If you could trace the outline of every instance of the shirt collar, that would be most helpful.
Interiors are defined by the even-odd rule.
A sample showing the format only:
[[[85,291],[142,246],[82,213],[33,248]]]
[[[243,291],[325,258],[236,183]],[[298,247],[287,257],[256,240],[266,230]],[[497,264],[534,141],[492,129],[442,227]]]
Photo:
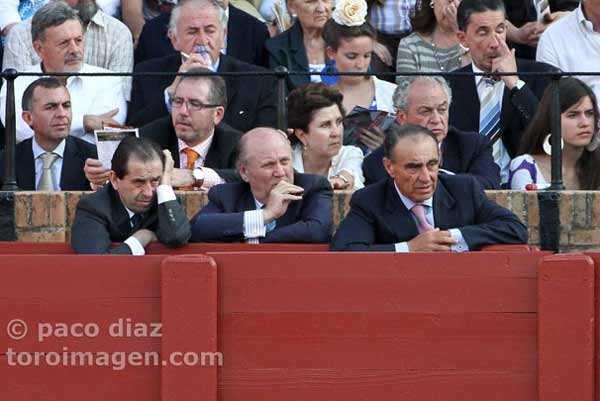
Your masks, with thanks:
[[[472,69],[474,73],[484,73],[486,72],[480,69],[473,63],[472,64]],[[475,84],[477,88],[479,84],[483,78],[483,76],[481,75],[477,75],[473,77],[475,78]]]
[[[32,148],[34,159],[35,160],[39,158],[42,154],[47,153],[47,151],[42,148],[36,141],[35,136],[33,137],[32,138]],[[55,149],[50,152],[58,155],[62,159],[64,156],[64,151],[65,147],[66,139],[63,139]]]
[[[200,155],[201,160],[203,161],[203,166],[205,161],[212,143],[214,138],[214,131],[209,137],[202,142],[192,147],[188,146],[185,142],[178,138],[178,149],[180,153],[186,148],[190,148]]]
[[[95,14],[91,20],[91,23],[95,23],[94,24],[104,28],[106,24],[105,22],[104,13],[99,9]]]
[[[579,2],[581,3],[579,5],[575,11],[577,20],[579,24],[590,31],[595,32],[594,29],[593,23],[585,17],[585,15],[583,11],[583,2]]]
[[[397,186],[396,182],[394,180],[394,186],[398,195],[405,206],[409,211],[413,208],[412,207],[416,205],[417,203],[415,202],[403,195]],[[423,201],[418,203],[432,208],[433,202],[433,197],[431,197]]]

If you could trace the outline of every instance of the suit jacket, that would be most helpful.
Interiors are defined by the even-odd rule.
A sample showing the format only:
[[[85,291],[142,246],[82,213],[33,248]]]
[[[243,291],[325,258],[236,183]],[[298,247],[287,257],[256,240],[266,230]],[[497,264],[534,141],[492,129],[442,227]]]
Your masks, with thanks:
[[[439,175],[436,189],[433,196],[433,210],[435,226],[443,230],[455,228],[460,230],[470,250],[477,250],[486,245],[497,244],[518,244],[527,242],[527,229],[513,213],[488,199],[474,177],[462,175]],[[331,248],[338,251],[394,251],[396,243],[408,241],[418,235],[418,228],[411,212],[407,209],[397,193],[392,179],[384,180],[355,192],[350,202],[351,210],[340,226],[334,237]]]
[[[292,27],[278,35],[266,41],[265,45],[268,55],[268,63],[270,70],[278,66],[283,66],[292,71],[309,71],[309,64],[305,48],[303,42],[303,36],[302,29],[298,21]],[[295,75],[287,77],[287,86],[290,91],[297,87],[310,82],[310,76]]]
[[[274,78],[270,77],[240,76],[241,77],[225,76],[227,99],[224,121],[231,126],[243,132],[259,126],[275,126],[277,121],[275,82]],[[133,80],[129,119],[128,124],[134,126],[142,126],[169,114],[164,99],[164,91],[174,79],[170,76],[136,76]],[[154,59],[141,63],[135,67],[135,72],[171,72],[176,73],[181,65],[181,58],[179,54],[175,54],[161,58]],[[228,56],[221,55],[218,72],[232,72],[267,71],[260,67],[245,63]]]
[[[453,127],[449,127],[448,133],[442,144],[442,168],[457,174],[469,174],[474,176],[485,189],[500,189],[500,183],[499,166],[493,161],[492,148],[487,138],[475,132],[461,132]],[[383,147],[379,147],[363,160],[363,172],[365,179],[365,186],[389,177],[383,166]]]
[[[118,192],[113,189],[112,185],[108,184],[97,192],[82,197],[77,205],[74,221],[72,228],[71,244],[76,253],[85,254],[131,254],[131,250],[127,244],[121,244],[111,249],[112,242],[122,242],[138,230],[144,228],[153,231],[161,243],[173,247],[183,246],[187,243],[191,235],[189,222],[185,213],[177,200],[169,201],[158,205],[156,201],[152,208],[147,212],[138,226],[131,227],[130,219],[126,209],[120,199]]]
[[[87,191],[91,190],[90,184],[85,175],[83,169],[87,158],[97,159],[97,154],[95,146],[79,138],[68,135],[66,138],[60,181],[61,190],[66,191]],[[35,162],[32,147],[32,137],[17,144],[15,151],[17,185],[23,190],[36,191],[35,172]],[[0,176],[4,177],[4,151],[0,155]]]
[[[244,62],[265,67],[267,66],[267,56],[264,47],[265,41],[270,37],[265,24],[254,17],[230,4],[229,9],[227,48],[228,55]],[[167,35],[168,27],[171,13],[164,13],[147,22],[143,27],[135,53],[135,64],[154,58],[158,58],[176,53]]]
[[[222,123],[215,127],[214,136],[205,161],[204,166],[214,169],[221,177],[227,181],[235,181],[239,180],[235,167],[237,156],[236,148],[242,133]],[[176,168],[180,165],[180,160],[177,136],[171,120],[171,116],[166,116],[155,121],[145,126],[140,129],[140,137],[151,139],[163,149],[168,149],[173,157]]]
[[[549,81],[545,76],[523,76],[519,78],[526,83],[522,89],[515,91],[512,96],[509,90],[505,88],[502,103],[502,109],[500,119],[502,140],[511,158],[516,157],[522,133],[529,123],[536,111],[540,99]],[[479,132],[479,119],[480,103],[477,93],[474,76],[452,76],[449,80],[452,91],[456,96],[451,101],[449,123],[460,130],[470,132]],[[557,69],[547,64],[526,60],[517,59],[518,72],[553,72]],[[472,64],[457,70],[459,72],[473,72]]]
[[[325,177],[307,174],[294,173],[294,184],[305,189],[301,200],[291,202],[285,214],[276,220],[276,228],[259,241],[266,243],[326,243],[330,241],[333,223],[332,189]],[[249,184],[241,182],[237,183],[217,185],[209,190],[209,203],[192,220],[192,241],[199,242],[240,242],[244,240],[243,228],[244,212],[257,209]]]

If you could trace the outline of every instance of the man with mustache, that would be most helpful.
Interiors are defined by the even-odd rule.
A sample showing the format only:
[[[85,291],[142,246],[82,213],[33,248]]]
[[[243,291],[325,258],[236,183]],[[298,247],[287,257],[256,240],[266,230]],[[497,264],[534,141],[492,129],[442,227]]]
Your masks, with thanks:
[[[243,182],[217,185],[208,192],[209,202],[192,220],[192,241],[203,242],[244,242],[256,244],[261,243],[327,243],[332,233],[333,219],[332,192],[330,185],[325,176],[297,173],[293,170],[292,149],[286,135],[272,128],[258,127],[243,135],[239,143],[238,170]]]
[[[63,2],[58,1],[45,5],[32,18],[32,38],[34,48],[42,62],[27,69],[32,72],[47,73],[72,72],[93,73],[105,73],[110,71],[83,63],[83,51],[84,45],[83,26],[76,11]],[[66,86],[71,96],[73,118],[70,134],[95,144],[93,131],[109,124],[118,125],[124,122],[127,110],[122,81],[119,77],[57,76],[56,78]],[[15,108],[17,117],[21,115],[21,99],[25,88],[38,77],[19,77],[15,82]],[[23,119],[16,117],[16,140],[20,142],[32,136],[33,132]],[[5,125],[6,97],[6,84],[0,91],[0,117]]]
[[[173,160],[168,150],[163,151],[154,143],[147,139],[128,137],[119,144],[112,158],[109,184],[97,192],[83,197],[77,205],[71,237],[71,244],[76,253],[87,254],[123,254],[144,255],[146,246],[151,242],[158,241],[171,247],[178,247],[186,244],[190,236],[190,225],[185,213],[178,202],[171,185],[173,170]],[[115,247],[111,247],[113,242],[123,242]]]
[[[84,27],[84,56],[83,61],[88,64],[103,68],[115,72],[130,72],[133,68],[133,47],[131,33],[125,24],[107,13],[105,6],[106,1],[98,0],[99,4],[94,0],[66,0],[67,4],[77,11]],[[6,41],[3,62],[3,69],[14,68],[19,71],[27,71],[30,66],[39,63],[40,59],[32,45],[31,29],[32,19],[30,18],[12,27]],[[122,77],[126,98],[129,99],[131,88],[131,77]]]
[[[548,78],[541,76],[518,75],[523,72],[551,72],[555,70],[552,66],[527,60],[515,59],[514,50],[507,48],[506,37],[508,26],[503,0],[463,0],[459,5],[457,17],[459,29],[457,36],[460,43],[470,49],[472,64],[466,66],[456,72],[497,73],[515,73],[515,75],[503,75],[496,79],[480,76],[452,76],[449,80],[452,91],[456,96],[450,107],[450,124],[460,130],[471,132],[475,131],[487,137],[493,146],[494,161],[499,165],[502,185],[508,181],[508,166],[511,158],[515,157],[520,142],[521,134],[535,113],[540,98],[548,82]]]

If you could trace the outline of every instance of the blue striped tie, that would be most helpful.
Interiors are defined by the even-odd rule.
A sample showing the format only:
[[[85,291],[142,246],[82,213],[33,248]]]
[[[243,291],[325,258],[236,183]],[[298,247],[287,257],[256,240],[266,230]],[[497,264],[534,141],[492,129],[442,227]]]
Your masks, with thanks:
[[[500,131],[500,123],[501,105],[499,99],[496,99],[495,95],[494,84],[496,83],[493,79],[487,78],[482,78],[481,83],[484,87],[484,96],[481,102],[479,132],[483,135],[487,137],[493,142],[492,138]]]

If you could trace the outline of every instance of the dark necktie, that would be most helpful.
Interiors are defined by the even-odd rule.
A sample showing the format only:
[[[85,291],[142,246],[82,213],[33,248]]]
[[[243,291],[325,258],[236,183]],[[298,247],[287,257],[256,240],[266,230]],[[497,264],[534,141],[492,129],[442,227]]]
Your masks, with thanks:
[[[130,218],[131,222],[132,228],[136,228],[140,226],[141,223],[143,218],[141,214],[137,214],[137,213]]]

